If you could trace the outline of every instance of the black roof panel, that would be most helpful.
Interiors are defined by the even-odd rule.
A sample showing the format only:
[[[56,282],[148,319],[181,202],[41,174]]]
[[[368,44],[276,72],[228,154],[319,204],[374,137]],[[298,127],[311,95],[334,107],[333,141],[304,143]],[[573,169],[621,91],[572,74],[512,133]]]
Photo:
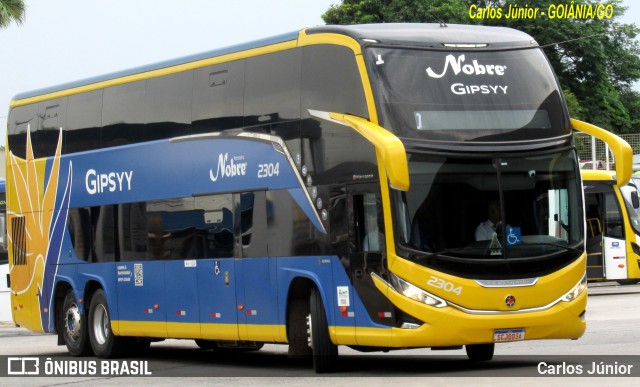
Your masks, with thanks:
[[[395,44],[440,47],[444,44],[487,44],[494,47],[520,47],[535,44],[534,39],[526,33],[514,29],[503,27],[491,27],[474,25],[406,23],[384,23],[382,24],[344,25],[335,25],[312,28],[306,30],[307,34],[322,33],[335,33],[347,35],[362,42],[363,39],[372,39],[384,44]]]

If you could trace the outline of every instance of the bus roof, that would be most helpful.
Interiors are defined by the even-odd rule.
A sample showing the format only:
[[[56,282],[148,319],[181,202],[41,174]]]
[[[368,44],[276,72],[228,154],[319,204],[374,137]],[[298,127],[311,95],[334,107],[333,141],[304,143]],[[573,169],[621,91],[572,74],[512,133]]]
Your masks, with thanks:
[[[128,76],[179,65],[213,57],[229,54],[297,39],[299,32],[294,32],[275,36],[259,40],[218,49],[164,61],[142,66],[101,75],[58,85],[17,94],[13,99],[15,101],[78,87],[109,80]]]
[[[444,48],[446,44],[454,45],[450,49],[455,49],[455,45],[484,45],[488,48],[493,47],[520,47],[537,45],[532,37],[520,31],[503,27],[493,27],[470,25],[454,25],[415,23],[389,23],[387,24],[376,24],[337,26],[325,26],[310,28],[236,45],[231,46],[124,70],[21,93],[14,96],[13,101],[17,101],[120,78],[181,65],[206,59],[286,42],[296,41],[300,34],[305,33],[309,35],[324,33],[339,34],[349,36],[362,45],[377,44],[416,46],[439,48]]]
[[[333,25],[306,29],[307,34],[320,33],[334,33],[347,35],[357,40],[362,44],[373,43],[396,45],[419,46],[438,48],[444,48],[445,43],[454,49],[456,44],[468,49],[470,45],[482,45],[476,48],[488,47],[519,47],[537,45],[532,37],[525,33],[514,29],[503,27],[492,27],[475,25],[410,23],[386,23],[380,24],[347,25],[349,26]]]

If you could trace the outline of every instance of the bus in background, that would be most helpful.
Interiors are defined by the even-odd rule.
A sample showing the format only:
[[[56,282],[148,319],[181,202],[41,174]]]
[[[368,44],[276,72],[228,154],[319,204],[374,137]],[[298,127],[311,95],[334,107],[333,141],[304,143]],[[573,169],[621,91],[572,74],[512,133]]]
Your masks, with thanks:
[[[587,227],[586,233],[587,255],[587,271],[588,281],[616,281],[621,284],[634,284],[640,282],[640,216],[637,212],[640,208],[640,202],[637,188],[632,179],[629,184],[621,186],[617,184],[614,171],[605,171],[581,170],[585,197],[585,215]]]
[[[288,344],[292,356],[311,356],[317,373],[335,369],[339,344],[365,351],[406,348],[465,349],[470,360],[491,360],[496,343],[542,339],[578,339],[585,331],[586,292],[583,197],[572,128],[603,138],[615,152],[620,179],[630,176],[631,152],[627,144],[604,130],[570,119],[555,76],[540,46],[529,36],[516,30],[478,26],[413,24],[315,27],[247,44],[18,95],[12,100],[8,123],[8,182],[12,301],[15,322],[35,331],[56,332],[71,354],[113,357],[163,338],[194,339],[200,347],[259,349],[263,343]]]
[[[9,279],[9,271],[7,245],[6,216],[6,204],[5,183],[5,179],[0,179],[0,321],[12,321]]]

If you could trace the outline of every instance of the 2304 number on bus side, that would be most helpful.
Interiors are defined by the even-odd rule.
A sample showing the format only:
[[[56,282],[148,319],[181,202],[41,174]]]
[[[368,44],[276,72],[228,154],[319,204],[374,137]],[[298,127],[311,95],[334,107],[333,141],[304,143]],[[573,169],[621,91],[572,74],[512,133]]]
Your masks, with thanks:
[[[279,175],[279,162],[275,162],[277,163],[267,163],[259,164],[258,167],[258,173],[257,177],[260,178],[266,178]]]
[[[449,282],[435,276],[430,276],[432,277],[427,281],[427,285],[434,287],[438,289],[442,289],[446,292],[450,292],[460,296],[462,292],[462,286],[457,287],[451,282]]]

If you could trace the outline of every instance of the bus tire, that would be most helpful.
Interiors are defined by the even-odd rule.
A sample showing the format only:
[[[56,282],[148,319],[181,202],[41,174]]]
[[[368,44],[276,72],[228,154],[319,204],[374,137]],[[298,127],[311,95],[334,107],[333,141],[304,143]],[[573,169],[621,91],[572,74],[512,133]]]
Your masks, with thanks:
[[[289,345],[288,350],[288,357],[301,359],[310,358],[312,354],[310,344],[310,336],[308,330],[308,320],[310,313],[309,301],[305,298],[294,298],[290,300],[288,308],[287,331],[287,337]]]
[[[73,356],[86,356],[91,354],[91,347],[88,335],[87,317],[86,313],[82,313],[77,303],[73,290],[70,289],[66,294],[63,303],[59,326],[62,331],[63,338],[68,351]]]
[[[311,341],[313,364],[316,373],[325,373],[334,371],[336,366],[338,354],[337,345],[333,344],[329,335],[327,319],[321,296],[317,289],[313,288],[310,295],[310,307],[309,330],[311,337]]]
[[[468,358],[472,361],[488,361],[492,359],[494,354],[495,344],[491,343],[492,344],[480,344],[466,345],[465,347]]]
[[[89,311],[89,335],[92,349],[96,356],[102,358],[110,358],[122,355],[127,350],[127,338],[115,336],[111,328],[111,324],[109,310],[105,294],[102,289],[97,289],[91,300]]]

